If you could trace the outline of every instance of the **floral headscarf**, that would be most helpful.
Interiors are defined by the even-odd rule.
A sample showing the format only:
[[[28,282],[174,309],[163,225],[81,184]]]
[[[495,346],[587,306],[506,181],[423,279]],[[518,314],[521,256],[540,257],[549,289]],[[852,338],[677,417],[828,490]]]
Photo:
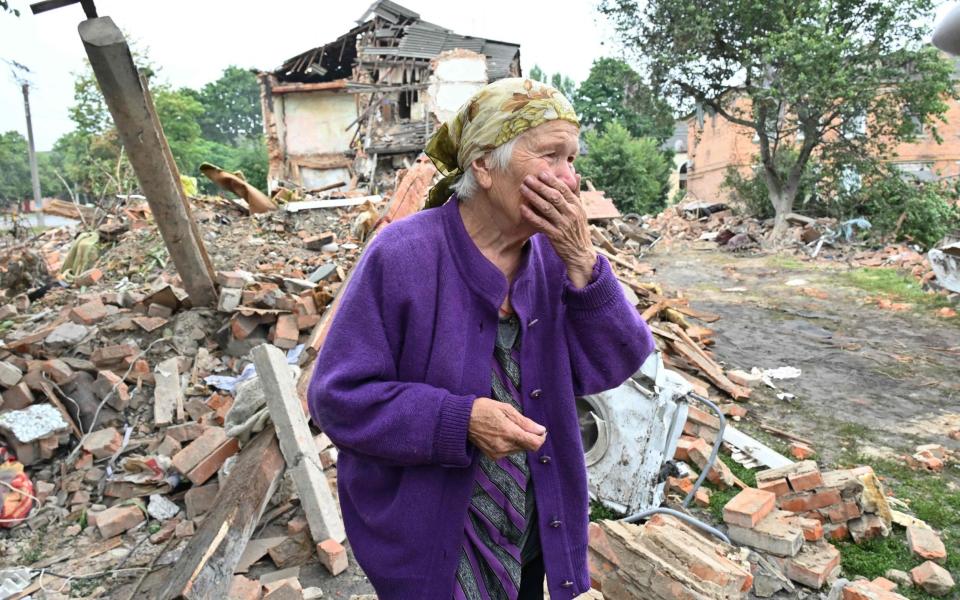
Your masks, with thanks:
[[[471,97],[451,120],[443,124],[428,141],[425,150],[444,178],[431,189],[425,208],[440,206],[449,198],[451,185],[473,161],[525,132],[550,120],[563,119],[579,127],[580,123],[570,102],[561,92],[543,83],[523,78],[506,78],[488,84]]]

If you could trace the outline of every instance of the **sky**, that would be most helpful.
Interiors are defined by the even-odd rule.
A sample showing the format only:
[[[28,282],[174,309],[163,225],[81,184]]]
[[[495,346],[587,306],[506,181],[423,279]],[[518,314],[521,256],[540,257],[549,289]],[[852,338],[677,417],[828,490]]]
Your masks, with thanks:
[[[110,16],[138,48],[147,48],[150,58],[159,68],[160,79],[173,85],[197,88],[218,78],[227,65],[272,70],[290,57],[335,39],[350,29],[371,3],[364,0],[268,0],[96,0],[99,16]],[[525,74],[536,64],[549,74],[559,71],[579,82],[586,78],[594,58],[616,55],[613,31],[596,10],[597,0],[568,0],[564,5],[552,0],[484,0],[470,3],[454,0],[399,0],[400,4],[419,13],[423,19],[462,34],[521,44],[521,66]],[[13,60],[30,68],[32,118],[37,150],[50,150],[58,137],[73,128],[67,112],[73,98],[73,74],[82,70],[85,54],[76,27],[85,16],[79,4],[34,16],[26,0],[11,0],[11,6],[20,10],[20,18],[0,13],[0,59]],[[22,93],[5,62],[0,61],[0,132],[16,130],[26,135]]]

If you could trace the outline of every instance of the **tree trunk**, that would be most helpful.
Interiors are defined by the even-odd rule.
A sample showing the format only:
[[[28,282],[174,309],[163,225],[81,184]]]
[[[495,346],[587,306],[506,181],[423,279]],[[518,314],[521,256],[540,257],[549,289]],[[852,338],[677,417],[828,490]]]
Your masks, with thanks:
[[[779,245],[783,240],[788,228],[787,215],[791,213],[795,199],[797,190],[789,188],[782,189],[779,193],[770,192],[769,196],[775,212],[774,227],[767,238],[772,245]]]

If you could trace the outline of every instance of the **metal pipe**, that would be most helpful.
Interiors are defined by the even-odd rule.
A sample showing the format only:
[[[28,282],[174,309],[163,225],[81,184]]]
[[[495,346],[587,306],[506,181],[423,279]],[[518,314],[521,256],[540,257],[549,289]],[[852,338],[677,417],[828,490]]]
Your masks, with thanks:
[[[692,526],[711,534],[728,544],[733,545],[726,535],[717,529],[684,513],[672,509],[660,507],[639,512],[622,520],[630,523],[634,523],[655,514],[668,514],[677,518]]]
[[[725,418],[721,410],[718,406],[708,399],[695,393],[691,392],[688,395],[707,405],[716,412],[719,418],[719,429],[713,447],[711,454],[706,464],[702,469],[700,474],[693,487],[682,502],[684,508],[688,507],[709,471],[712,467],[718,455],[721,444],[726,423]]]

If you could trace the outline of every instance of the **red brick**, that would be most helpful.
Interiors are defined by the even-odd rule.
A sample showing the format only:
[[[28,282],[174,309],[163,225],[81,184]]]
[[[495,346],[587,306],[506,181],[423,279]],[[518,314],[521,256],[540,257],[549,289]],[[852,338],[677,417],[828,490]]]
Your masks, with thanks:
[[[173,315],[174,311],[171,307],[155,302],[150,305],[147,310],[147,316],[153,318],[168,319]]]
[[[906,530],[907,543],[913,553],[921,558],[941,563],[945,561],[947,554],[943,543],[937,533],[930,529],[913,526],[909,526]]]
[[[191,520],[187,519],[178,523],[176,527],[175,526],[174,536],[178,538],[184,538],[194,536],[196,528],[195,523]]]
[[[3,392],[2,397],[3,398],[2,407],[5,410],[17,410],[26,408],[31,405],[35,400],[33,393],[26,382],[22,381]]]
[[[748,413],[748,409],[740,404],[729,403],[721,406],[721,409],[727,417],[736,418],[744,418]]]
[[[675,492],[685,497],[693,489],[694,481],[689,478],[684,478],[668,477],[667,482],[667,489]]]
[[[786,574],[789,579],[813,589],[820,589],[826,581],[836,573],[839,567],[841,558],[839,551],[832,544],[825,542],[805,544],[798,555],[786,561]]]
[[[222,287],[242,289],[246,284],[246,279],[244,275],[237,271],[226,272],[218,271],[215,278],[218,284]]]
[[[805,466],[803,468],[787,474],[787,479],[792,489],[796,492],[811,490],[824,485],[823,480],[818,467],[814,461],[804,461],[796,464]]]
[[[726,465],[718,458],[713,464],[707,476],[708,480],[722,489],[734,486],[735,479],[732,473]],[[703,469],[707,463],[712,450],[705,440],[698,438],[693,443],[689,450],[689,456],[692,462],[696,464],[699,468]]]
[[[201,460],[199,464],[187,473],[187,476],[194,485],[200,485],[204,483],[215,474],[227,459],[239,452],[239,441],[235,438],[228,438],[210,454]]]
[[[189,442],[198,438],[202,435],[207,428],[197,423],[188,422],[181,424],[167,427],[166,434],[182,444],[182,443]]]
[[[103,278],[103,272],[98,268],[92,268],[83,272],[75,279],[74,284],[75,286],[86,287],[93,286]]]
[[[923,589],[928,593],[932,595],[945,596],[954,585],[954,581],[949,572],[935,563],[928,560],[919,566],[914,568],[910,572],[911,577],[915,584]]]
[[[71,378],[74,373],[72,369],[63,361],[59,359],[51,359],[42,362],[41,371],[45,374],[58,385],[64,385]]]
[[[774,493],[778,497],[790,493],[790,488],[786,478],[782,478],[769,481],[757,481],[757,488]]]
[[[316,235],[310,236],[304,239],[304,245],[308,250],[320,251],[323,246],[333,242],[336,240],[336,235],[330,231],[326,231]]]
[[[308,524],[306,519],[303,515],[299,515],[287,522],[287,533],[291,536],[295,536],[307,530]]]
[[[296,297],[297,306],[294,310],[296,314],[303,316],[319,314],[318,313],[316,302],[312,295],[312,292],[309,291]]]
[[[872,586],[882,589],[883,591],[890,592],[896,590],[898,586],[895,582],[889,580],[884,577],[878,577],[871,581]]]
[[[201,435],[186,446],[172,458],[172,465],[182,474],[186,475],[206,458],[218,449],[221,444],[228,439],[222,428],[212,427],[203,431]]]
[[[110,394],[110,398],[107,402],[110,406],[120,411],[125,410],[130,401],[130,395],[128,386],[118,375],[108,370],[100,370],[93,387],[94,392],[101,400]],[[112,394],[109,393],[116,387]]]
[[[837,524],[824,524],[823,526],[825,538],[836,541],[841,541],[847,539],[849,536],[849,530],[846,523],[841,523]]]
[[[719,431],[719,418],[700,409],[694,406],[689,406],[688,411],[687,420],[716,431]]]
[[[126,382],[132,384],[137,385],[141,382],[150,385],[154,385],[155,381],[154,374],[147,361],[143,359],[138,359],[132,363],[132,368],[127,376]]]
[[[903,596],[892,591],[883,589],[881,586],[876,584],[876,580],[870,582],[863,580],[850,583],[842,589],[842,600],[908,600]]]
[[[774,493],[753,488],[748,488],[743,490],[728,502],[723,509],[723,518],[726,523],[748,528],[752,528],[775,509],[776,497]]]
[[[122,363],[125,358],[133,356],[137,354],[137,349],[133,346],[129,344],[120,344],[102,347],[96,350],[91,354],[90,360],[98,367],[110,367]]]
[[[299,340],[299,330],[296,316],[289,314],[279,315],[276,325],[276,331],[273,343],[279,348],[290,349],[296,346]]]
[[[841,502],[841,496],[837,491],[828,489],[814,492],[811,491],[799,492],[786,495],[779,498],[779,504],[781,509],[793,512],[800,513],[826,507]]]
[[[300,331],[308,330],[314,328],[319,323],[321,316],[317,314],[311,314],[307,315],[296,315],[297,326]]]
[[[117,429],[110,427],[93,432],[88,435],[83,444],[84,450],[91,452],[96,459],[111,457],[120,447],[122,443],[122,436]]]
[[[230,318],[231,329],[231,333],[234,339],[241,340],[246,339],[256,330],[260,323],[260,319],[256,317],[239,314],[235,314]]]
[[[805,541],[818,541],[824,537],[824,532],[822,523],[819,520],[801,517],[797,517],[793,520],[801,527]]]
[[[789,450],[792,457],[798,460],[805,460],[811,458],[816,452],[809,446],[805,444],[797,442],[794,442],[790,444]]]
[[[137,506],[129,505],[123,505],[109,508],[99,513],[96,519],[96,525],[103,538],[107,539],[120,534],[134,527],[145,520],[144,514]]]
[[[859,505],[853,500],[845,500],[839,504],[819,509],[819,512],[827,518],[830,522],[837,523],[845,522],[857,518],[861,516],[861,511]]]
[[[224,423],[226,416],[234,402],[234,397],[228,393],[222,392],[214,392],[206,402],[206,405],[215,412],[217,422],[221,425]]]
[[[106,317],[108,313],[106,307],[99,298],[95,300],[73,308],[68,312],[68,318],[75,323],[83,325],[94,325]]]
[[[329,538],[317,544],[317,553],[321,562],[331,574],[337,575],[346,570],[348,566],[348,558],[345,548],[335,540]]]
[[[692,438],[687,436],[681,436],[678,441],[674,457],[677,460],[687,462],[691,462],[689,455],[689,451],[695,441],[696,438]]]
[[[858,518],[848,521],[847,526],[851,536],[856,543],[866,540],[884,537],[889,534],[889,529],[882,519],[877,514],[866,514]]]
[[[242,575],[234,575],[228,593],[229,600],[260,600],[262,591],[262,587],[259,581],[254,581],[247,578]]]

